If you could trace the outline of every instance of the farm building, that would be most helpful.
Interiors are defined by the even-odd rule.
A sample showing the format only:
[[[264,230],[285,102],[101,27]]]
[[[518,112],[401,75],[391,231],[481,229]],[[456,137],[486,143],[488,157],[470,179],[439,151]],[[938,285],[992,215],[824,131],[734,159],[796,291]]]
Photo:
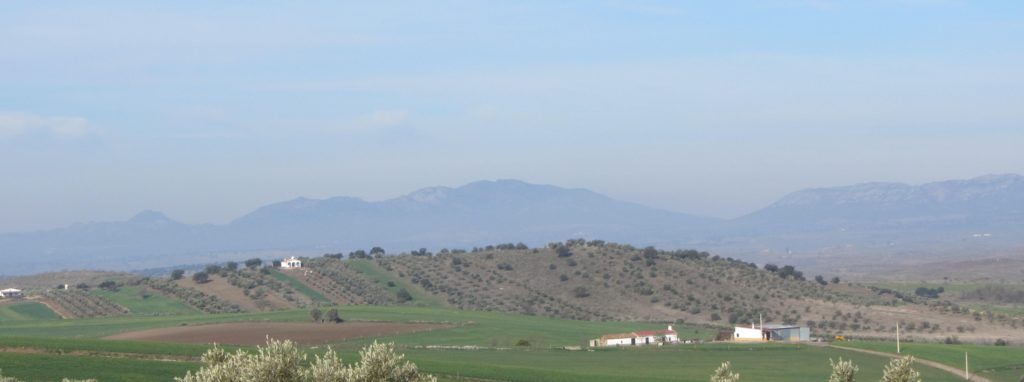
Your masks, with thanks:
[[[732,340],[739,342],[764,342],[768,341],[795,342],[810,341],[810,331],[808,327],[804,327],[791,325],[777,325],[769,324],[758,327],[752,324],[750,328],[744,327],[735,327]]]
[[[657,344],[671,343],[675,343],[679,342],[677,333],[670,324],[666,330],[654,330],[615,334],[610,334],[602,336],[598,339],[592,339],[589,343],[591,347],[622,346],[633,346]]]
[[[292,257],[286,258],[281,261],[281,269],[293,269],[302,268],[302,261],[297,258],[293,256]]]
[[[0,290],[0,298],[20,298],[24,296],[22,290],[11,288]]]

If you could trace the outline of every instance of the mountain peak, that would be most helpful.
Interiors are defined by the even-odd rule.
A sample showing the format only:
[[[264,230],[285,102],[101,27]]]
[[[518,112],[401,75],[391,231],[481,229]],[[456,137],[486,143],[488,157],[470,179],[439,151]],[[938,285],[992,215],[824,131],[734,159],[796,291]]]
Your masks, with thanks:
[[[419,203],[428,203],[437,202],[446,198],[452,189],[448,187],[439,186],[437,187],[429,187],[418,190],[404,196],[402,199]]]
[[[172,221],[167,216],[160,212],[151,210],[145,210],[138,213],[128,220],[130,221],[128,222],[137,223],[167,222]]]

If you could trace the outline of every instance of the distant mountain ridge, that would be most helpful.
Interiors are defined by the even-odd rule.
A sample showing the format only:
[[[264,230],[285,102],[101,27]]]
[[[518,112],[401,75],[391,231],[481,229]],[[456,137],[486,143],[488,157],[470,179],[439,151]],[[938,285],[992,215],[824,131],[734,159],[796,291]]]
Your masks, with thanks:
[[[76,224],[65,228],[31,233],[0,234],[0,252],[9,263],[0,272],[8,275],[77,268],[124,270],[236,259],[242,256],[336,252],[378,246],[397,251],[419,248],[467,248],[505,242],[523,242],[534,245],[576,237],[666,248],[696,248],[757,260],[772,259],[772,254],[788,256],[794,250],[809,256],[844,248],[849,251],[925,251],[936,247],[1007,246],[1024,244],[1024,178],[1019,175],[989,175],[971,179],[937,182],[914,186],[896,183],[872,183],[797,191],[760,210],[729,221],[660,210],[618,200],[584,189],[570,189],[513,180],[481,181],[458,187],[429,187],[389,200],[370,202],[351,197],[320,199],[299,198],[263,206],[224,225],[195,225],[179,223],[156,211],[144,211],[126,221]]]
[[[989,175],[966,180],[955,180],[936,182],[915,186],[898,183],[867,183],[841,187],[808,189],[789,194],[770,206],[736,220],[751,222],[783,222],[786,226],[813,224],[819,226],[869,226],[890,224],[902,222],[920,224],[947,222],[954,220],[990,219],[1000,216],[1018,218],[1024,213],[1024,176],[1012,175]]]

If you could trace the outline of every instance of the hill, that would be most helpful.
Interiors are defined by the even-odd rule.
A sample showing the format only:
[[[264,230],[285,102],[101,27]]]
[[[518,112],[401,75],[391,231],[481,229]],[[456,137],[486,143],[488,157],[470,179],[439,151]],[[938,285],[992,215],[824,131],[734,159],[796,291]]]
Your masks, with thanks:
[[[425,251],[388,256],[354,252],[345,259],[333,254],[304,259],[305,267],[298,270],[220,266],[209,266],[210,281],[125,276],[79,290],[41,292],[39,299],[59,306],[76,317],[102,315],[179,314],[182,308],[211,313],[278,310],[335,304],[354,305],[415,305],[522,314],[582,320],[680,322],[723,327],[745,325],[758,320],[808,325],[819,335],[834,333],[874,337],[889,337],[901,321],[906,336],[937,339],[953,336],[985,342],[1021,335],[1015,318],[1007,314],[972,311],[941,299],[931,299],[896,290],[839,282],[819,282],[791,266],[759,267],[750,263],[691,250],[663,251],[595,241],[573,240],[533,249],[521,244],[480,247],[469,251],[444,249],[435,255]],[[162,299],[178,300],[180,304],[156,303]],[[129,291],[111,296],[110,291]]]

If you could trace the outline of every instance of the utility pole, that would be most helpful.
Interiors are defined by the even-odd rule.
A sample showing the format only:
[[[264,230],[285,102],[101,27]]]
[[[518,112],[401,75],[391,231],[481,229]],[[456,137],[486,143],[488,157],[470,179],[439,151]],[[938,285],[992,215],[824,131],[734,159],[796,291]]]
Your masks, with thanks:
[[[899,322],[897,322],[896,327],[896,337],[897,353],[899,354],[901,353],[900,348],[899,328]]]
[[[965,354],[965,380],[970,380],[969,367],[968,357],[968,353],[966,351]]]

